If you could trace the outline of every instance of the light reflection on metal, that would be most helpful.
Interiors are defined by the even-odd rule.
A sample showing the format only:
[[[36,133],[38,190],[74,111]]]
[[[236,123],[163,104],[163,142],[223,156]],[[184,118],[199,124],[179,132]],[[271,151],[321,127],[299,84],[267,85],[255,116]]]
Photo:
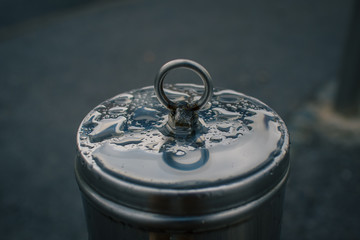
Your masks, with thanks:
[[[160,71],[155,81],[155,92],[153,87],[147,87],[123,93],[103,102],[87,115],[80,126],[77,137],[78,153],[75,169],[78,182],[83,195],[85,209],[88,216],[89,233],[92,239],[112,239],[125,235],[130,237],[139,233],[144,240],[158,232],[167,232],[172,239],[179,235],[194,238],[219,239],[214,236],[219,236],[223,239],[236,239],[240,236],[246,236],[246,239],[277,239],[279,235],[283,194],[289,166],[289,138],[285,124],[275,112],[259,100],[231,90],[213,89],[211,83],[211,77],[203,67],[191,61],[182,59],[167,63]],[[162,83],[167,72],[178,67],[185,67],[195,71],[203,80],[205,87],[191,84],[179,84],[164,86]],[[217,231],[219,235],[210,236],[208,231]],[[115,224],[111,231],[106,227]],[[233,236],[228,232],[235,232]]]

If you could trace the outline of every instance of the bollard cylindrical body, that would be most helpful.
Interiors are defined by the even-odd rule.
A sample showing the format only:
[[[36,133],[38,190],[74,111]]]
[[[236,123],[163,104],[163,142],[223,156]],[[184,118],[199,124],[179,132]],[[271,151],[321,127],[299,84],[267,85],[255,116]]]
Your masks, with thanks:
[[[267,240],[279,239],[284,192],[289,170],[289,137],[285,124],[277,114],[265,104],[256,99],[232,90],[212,89],[210,75],[200,65],[188,60],[176,60],[163,66],[156,78],[155,87],[146,87],[120,94],[100,104],[85,117],[80,126],[77,135],[77,156],[75,164],[75,173],[82,195],[89,235],[89,239],[195,239],[228,239]],[[195,71],[204,81],[205,87],[191,84],[179,84],[163,86],[163,79],[169,71],[178,67],[184,67]]]

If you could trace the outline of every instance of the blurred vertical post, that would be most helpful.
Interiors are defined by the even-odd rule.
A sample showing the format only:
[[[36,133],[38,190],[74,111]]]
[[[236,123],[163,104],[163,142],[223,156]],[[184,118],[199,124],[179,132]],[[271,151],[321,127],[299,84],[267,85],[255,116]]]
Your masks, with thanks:
[[[338,86],[335,98],[335,109],[340,113],[349,116],[353,116],[359,114],[360,110],[359,108],[360,88],[360,0],[355,0],[354,3],[353,14],[350,25],[348,37],[344,50],[343,58],[341,64],[339,73]]]

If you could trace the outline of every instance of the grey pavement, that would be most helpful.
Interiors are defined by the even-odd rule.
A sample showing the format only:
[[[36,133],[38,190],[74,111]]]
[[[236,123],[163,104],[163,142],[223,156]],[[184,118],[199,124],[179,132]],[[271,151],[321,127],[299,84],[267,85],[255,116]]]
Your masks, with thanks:
[[[309,103],[313,102],[317,92],[336,78],[350,19],[352,0],[309,1],[262,0],[250,1],[139,1],[109,1],[86,4],[20,23],[0,28],[0,150],[1,154],[0,195],[0,228],[3,239],[87,239],[86,228],[79,194],[73,172],[73,165],[75,153],[75,134],[82,118],[96,105],[102,101],[124,91],[152,84],[158,68],[167,61],[177,58],[193,59],[206,67],[212,76],[215,86],[233,89],[258,98],[266,103],[281,115],[288,124],[293,137],[292,154],[292,173],[288,186],[285,204],[282,239],[359,239],[358,227],[360,223],[359,162],[359,145],[333,141],[321,131],[317,131],[322,122],[311,122],[317,115],[306,110]],[[297,123],[299,119],[305,119],[303,125]]]

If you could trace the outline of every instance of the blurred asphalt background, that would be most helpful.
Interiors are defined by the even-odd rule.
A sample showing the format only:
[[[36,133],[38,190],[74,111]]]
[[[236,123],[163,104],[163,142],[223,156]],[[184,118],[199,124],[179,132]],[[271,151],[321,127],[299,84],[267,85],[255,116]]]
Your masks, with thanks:
[[[343,118],[331,112],[331,102],[349,26],[353,0],[290,1],[284,0],[227,1],[153,1],[137,0],[101,1],[79,0],[49,1],[1,0],[0,5],[0,175],[0,239],[87,239],[87,234],[79,192],[74,177],[75,135],[81,120],[98,103],[117,94],[131,89],[153,84],[154,77],[161,64],[176,58],[188,58],[197,61],[206,67],[212,76],[215,86],[233,89],[261,99],[281,115],[289,126],[292,142],[292,172],[288,186],[284,210],[282,239],[290,240],[299,239],[360,239],[360,155],[359,118]]]

